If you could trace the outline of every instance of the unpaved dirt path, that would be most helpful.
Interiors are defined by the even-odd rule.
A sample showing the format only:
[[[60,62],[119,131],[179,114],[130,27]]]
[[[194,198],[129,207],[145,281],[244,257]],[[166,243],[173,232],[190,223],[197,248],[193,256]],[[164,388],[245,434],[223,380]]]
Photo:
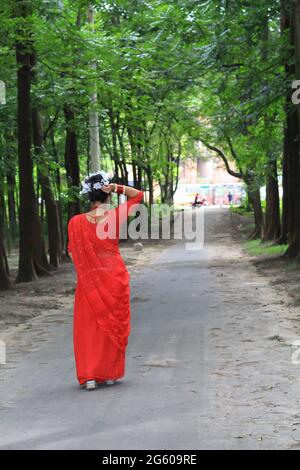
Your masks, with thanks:
[[[287,449],[300,447],[300,366],[292,363],[293,341],[300,339],[300,332],[294,319],[298,312],[294,308],[290,310],[282,300],[281,296],[257,270],[232,238],[230,232],[230,215],[227,210],[205,208],[205,247],[199,251],[187,251],[183,242],[172,243],[154,257],[147,265],[132,273],[132,331],[127,352],[127,374],[117,385],[101,387],[92,393],[79,389],[75,379],[72,345],[72,301],[61,310],[44,312],[7,335],[9,344],[7,366],[0,366],[0,448],[5,449],[261,449],[278,448]]]

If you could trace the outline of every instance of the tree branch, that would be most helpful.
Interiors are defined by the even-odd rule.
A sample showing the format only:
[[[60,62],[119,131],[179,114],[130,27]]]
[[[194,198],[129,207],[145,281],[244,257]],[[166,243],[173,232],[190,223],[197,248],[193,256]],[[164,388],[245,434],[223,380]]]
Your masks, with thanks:
[[[241,169],[239,158],[234,148],[231,140],[230,137],[226,136],[226,139],[228,143],[230,150],[232,156],[236,162],[240,173],[243,174],[242,170]]]
[[[53,119],[50,119],[49,124],[47,128],[44,132],[44,133],[43,137],[45,141],[46,140],[49,132],[50,132],[52,128],[56,122],[58,118],[60,111],[60,106],[57,107],[59,108],[57,108],[54,116]]]
[[[211,145],[200,138],[199,140],[205,145],[208,149],[213,151],[219,155],[223,161],[225,165],[227,172],[232,176],[238,178],[243,178],[243,176],[241,172],[236,172],[230,168],[230,166],[227,158],[222,150],[212,145]]]

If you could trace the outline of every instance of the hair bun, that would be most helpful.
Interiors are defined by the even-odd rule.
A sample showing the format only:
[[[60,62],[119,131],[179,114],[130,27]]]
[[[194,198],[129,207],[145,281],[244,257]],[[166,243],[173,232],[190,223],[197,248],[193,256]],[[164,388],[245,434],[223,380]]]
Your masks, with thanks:
[[[101,188],[105,185],[109,184],[111,181],[111,179],[107,173],[102,170],[98,172],[92,173],[85,177],[85,178],[81,185],[82,187],[81,193],[83,194],[92,193],[90,192],[101,190]]]

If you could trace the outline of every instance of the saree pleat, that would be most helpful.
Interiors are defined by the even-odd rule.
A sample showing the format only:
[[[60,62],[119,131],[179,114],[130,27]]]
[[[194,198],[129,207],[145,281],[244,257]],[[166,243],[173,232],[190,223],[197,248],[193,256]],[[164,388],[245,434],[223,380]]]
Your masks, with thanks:
[[[74,309],[73,338],[77,377],[80,383],[93,379],[102,380],[121,378],[125,372],[125,353],[130,333],[130,277],[120,253],[118,243],[119,227],[115,238],[100,239],[97,235],[97,225],[88,221],[85,214],[79,214],[71,219],[68,226],[68,249],[72,254],[77,276]],[[140,191],[138,195],[110,212],[116,219],[116,224],[123,224],[125,216],[120,220],[120,207],[127,218],[132,207],[141,202],[144,193]]]

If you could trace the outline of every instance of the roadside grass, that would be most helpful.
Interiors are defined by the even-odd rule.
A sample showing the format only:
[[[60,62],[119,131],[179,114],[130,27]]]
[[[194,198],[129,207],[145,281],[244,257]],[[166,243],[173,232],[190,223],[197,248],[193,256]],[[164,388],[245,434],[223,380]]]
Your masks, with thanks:
[[[250,234],[254,231],[255,227],[255,224],[253,223],[249,223],[239,228],[239,232],[244,235],[250,236]]]
[[[249,218],[253,217],[253,212],[248,210],[243,206],[232,206],[231,205],[230,210],[233,214],[236,214],[244,216]]]
[[[286,250],[288,246],[289,245],[275,245],[268,243],[262,243],[261,240],[247,240],[243,245],[243,246],[248,253],[252,256],[270,256],[279,255],[277,256],[283,255]]]

